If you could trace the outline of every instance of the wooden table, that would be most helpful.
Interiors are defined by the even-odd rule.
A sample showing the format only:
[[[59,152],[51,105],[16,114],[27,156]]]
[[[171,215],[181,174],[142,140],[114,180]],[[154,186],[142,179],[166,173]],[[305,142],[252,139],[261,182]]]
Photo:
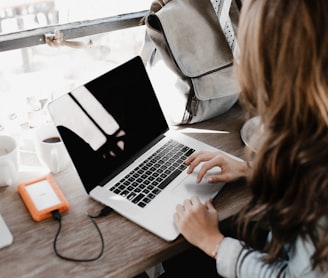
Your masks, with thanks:
[[[104,236],[105,248],[103,256],[98,261],[81,263],[65,261],[59,258],[54,254],[53,241],[59,223],[50,218],[41,222],[34,222],[27,211],[17,192],[16,186],[11,186],[0,189],[0,211],[14,237],[13,244],[0,250],[0,277],[93,277],[132,277],[170,257],[174,256],[190,247],[181,235],[175,242],[167,242],[163,240],[115,213],[96,220]],[[91,213],[99,211],[103,206],[88,197],[72,165],[59,174],[55,175],[55,179],[70,203],[70,210],[62,215],[62,230],[59,238],[58,249],[67,256],[82,258],[89,258],[94,256],[98,253],[100,246],[100,240],[94,226],[84,214],[87,210]],[[186,126],[179,126],[179,131],[243,158],[243,150],[244,146],[240,138],[240,130],[244,122],[243,114],[238,104],[225,114],[205,122]],[[219,209],[221,221],[234,214],[241,208],[248,198],[246,188],[241,183],[231,183],[224,186],[215,200],[215,206]],[[27,178],[34,178],[31,172]]]

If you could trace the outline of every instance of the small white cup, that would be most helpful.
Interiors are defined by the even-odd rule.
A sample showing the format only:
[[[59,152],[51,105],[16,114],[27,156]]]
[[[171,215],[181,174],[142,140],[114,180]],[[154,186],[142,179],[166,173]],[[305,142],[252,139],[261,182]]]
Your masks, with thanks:
[[[16,140],[12,137],[8,135],[0,135],[0,186],[8,186],[13,185],[17,182],[19,168],[18,161],[18,148]]]
[[[35,146],[37,154],[39,159],[51,172],[55,174],[60,172],[65,169],[68,165],[70,158],[65,147],[63,142],[62,142],[57,130],[55,126],[50,124],[46,124],[48,125],[43,125],[36,128],[34,133],[35,137]]]

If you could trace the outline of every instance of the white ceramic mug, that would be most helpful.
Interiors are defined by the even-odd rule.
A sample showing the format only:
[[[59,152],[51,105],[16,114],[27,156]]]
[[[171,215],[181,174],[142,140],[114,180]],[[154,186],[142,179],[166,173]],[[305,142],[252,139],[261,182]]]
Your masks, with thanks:
[[[70,160],[69,156],[63,142],[61,140],[57,130],[55,126],[50,124],[40,126],[35,129],[35,146],[37,154],[39,159],[51,172],[55,174],[60,172],[66,168]]]
[[[8,135],[0,135],[0,186],[8,186],[13,185],[17,182],[19,168],[18,163],[18,148],[16,140],[12,137]]]

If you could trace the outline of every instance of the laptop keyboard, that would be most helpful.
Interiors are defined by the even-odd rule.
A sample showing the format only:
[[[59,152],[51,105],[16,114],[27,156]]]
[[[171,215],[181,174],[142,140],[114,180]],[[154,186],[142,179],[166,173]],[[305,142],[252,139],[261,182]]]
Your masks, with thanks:
[[[195,150],[171,139],[153,154],[112,187],[109,190],[124,197],[140,207],[144,207],[152,201],[168,184],[184,170],[188,167],[184,162],[188,156],[190,156]]]

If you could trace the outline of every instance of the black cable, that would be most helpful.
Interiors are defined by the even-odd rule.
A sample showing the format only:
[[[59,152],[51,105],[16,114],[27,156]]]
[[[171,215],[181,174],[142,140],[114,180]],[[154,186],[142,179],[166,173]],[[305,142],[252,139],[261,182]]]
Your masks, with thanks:
[[[78,259],[65,256],[59,253],[57,249],[57,245],[58,237],[60,233],[62,225],[61,222],[61,215],[59,211],[60,210],[56,210],[52,211],[52,215],[54,219],[58,222],[59,226],[54,239],[53,246],[56,255],[60,258],[64,260],[72,261],[77,262],[89,262],[94,261],[98,259],[102,256],[104,249],[104,240],[101,231],[98,226],[94,219],[96,218],[105,216],[109,214],[112,210],[112,208],[105,206],[99,213],[99,214],[95,216],[89,215],[87,212],[86,215],[91,221],[95,226],[98,232],[101,242],[101,247],[100,251],[98,255],[92,258],[86,259]]]
[[[114,210],[110,207],[106,206],[99,212],[99,214],[95,216],[90,215],[87,211],[86,215],[91,218],[96,218],[106,216],[111,212]]]

